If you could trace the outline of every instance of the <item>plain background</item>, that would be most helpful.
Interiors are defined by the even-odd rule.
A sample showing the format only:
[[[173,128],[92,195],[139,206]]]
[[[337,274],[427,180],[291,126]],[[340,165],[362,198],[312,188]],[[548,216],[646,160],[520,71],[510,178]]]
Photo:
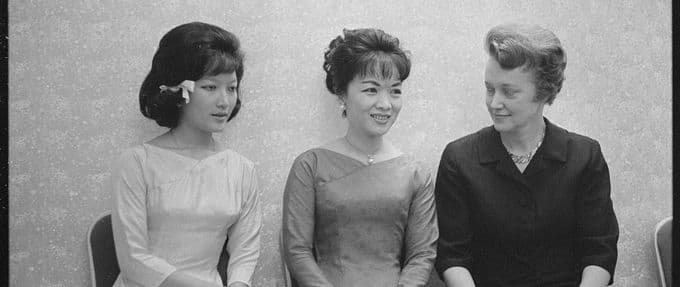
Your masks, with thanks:
[[[322,63],[326,45],[345,28],[378,27],[401,39],[402,45],[412,53],[413,70],[404,87],[404,109],[388,136],[404,151],[415,155],[435,171],[446,143],[491,124],[484,106],[483,70],[486,58],[482,45],[484,35],[492,26],[507,22],[535,23],[552,30],[561,39],[568,58],[564,87],[552,106],[545,111],[548,118],[562,127],[598,139],[609,164],[614,205],[620,224],[619,256],[615,280],[615,286],[656,286],[657,280],[652,241],[653,225],[671,214],[671,1],[630,0],[624,1],[448,1],[214,1],[84,1],[9,1],[10,255],[10,283],[14,286],[85,286],[90,284],[85,239],[86,230],[94,218],[109,209],[110,194],[105,187],[113,159],[125,148],[146,141],[165,131],[139,113],[137,94],[161,36],[176,25],[196,20],[218,25],[239,35],[247,57],[242,89],[243,106],[239,115],[218,138],[258,164],[264,217],[262,238],[263,250],[252,286],[282,286],[278,242],[283,184],[293,160],[300,152],[342,135],[346,126],[334,97],[325,90]]]

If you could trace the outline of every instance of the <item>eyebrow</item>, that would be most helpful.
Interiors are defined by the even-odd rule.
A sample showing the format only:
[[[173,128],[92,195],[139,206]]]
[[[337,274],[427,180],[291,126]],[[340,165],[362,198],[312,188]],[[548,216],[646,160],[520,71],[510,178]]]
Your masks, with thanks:
[[[520,88],[521,87],[514,85],[505,83],[501,85],[502,87],[511,89],[515,90],[519,90]]]
[[[208,77],[202,80],[205,80],[210,81],[214,83],[220,82],[213,77]],[[239,82],[238,81],[238,79],[234,79],[225,83],[230,84],[231,84]]]
[[[518,86],[506,83],[503,83],[502,82],[501,87],[508,88],[516,89],[520,89],[520,87]],[[493,86],[492,84],[486,81],[484,81],[485,85],[492,86]]]
[[[377,86],[381,86],[380,85],[378,82],[370,80],[365,80],[360,83],[365,84],[372,84]],[[399,86],[403,83],[400,81],[391,85],[391,87]]]

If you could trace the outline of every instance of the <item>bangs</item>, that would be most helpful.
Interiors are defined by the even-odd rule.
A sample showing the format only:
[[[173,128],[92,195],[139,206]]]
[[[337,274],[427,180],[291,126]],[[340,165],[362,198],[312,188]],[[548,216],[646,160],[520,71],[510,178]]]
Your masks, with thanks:
[[[216,53],[209,55],[206,59],[206,63],[202,66],[206,68],[202,72],[202,77],[209,76],[213,76],[225,73],[232,73],[237,71],[241,64],[241,61],[230,55],[225,53]]]
[[[373,53],[370,53],[360,58],[356,64],[358,68],[355,74],[362,77],[374,77],[381,80],[392,79],[398,79],[399,81],[403,81],[408,77],[410,70],[410,66],[406,58],[393,53],[377,52]]]

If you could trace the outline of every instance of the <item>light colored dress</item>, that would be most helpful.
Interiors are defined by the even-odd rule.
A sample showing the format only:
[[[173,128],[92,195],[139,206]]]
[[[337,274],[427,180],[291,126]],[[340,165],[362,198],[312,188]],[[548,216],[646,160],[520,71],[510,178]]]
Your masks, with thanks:
[[[111,183],[113,203],[112,222],[117,257],[121,271],[114,287],[158,287],[173,271],[182,270],[200,279],[222,285],[222,281],[216,268],[224,242],[228,238],[227,249],[230,255],[227,272],[227,285],[239,281],[249,285],[259,254],[261,215],[259,210],[257,181],[253,163],[232,150],[224,150],[200,160],[181,155],[172,151],[145,143],[124,151],[118,160],[112,174]]]
[[[283,225],[284,257],[293,279],[300,286],[333,286],[338,287],[373,286],[377,287],[424,286],[428,281],[436,253],[437,230],[432,180],[429,173],[425,172],[409,157],[404,155],[368,166],[342,154],[322,148],[316,148],[301,154],[295,161],[291,169],[284,192]]]

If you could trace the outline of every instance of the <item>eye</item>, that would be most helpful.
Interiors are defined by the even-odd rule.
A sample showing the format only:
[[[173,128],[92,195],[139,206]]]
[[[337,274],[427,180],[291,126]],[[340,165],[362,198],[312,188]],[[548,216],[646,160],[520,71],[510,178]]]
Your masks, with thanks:
[[[218,86],[209,84],[207,85],[202,86],[202,89],[209,91],[213,91],[217,89],[217,87]]]
[[[377,89],[373,87],[369,87],[371,88],[367,88],[363,90],[361,91],[365,93],[373,94],[377,93]]]
[[[488,96],[492,96],[493,95],[495,91],[494,88],[488,86],[487,85],[486,90]]]
[[[394,97],[398,97],[401,96],[402,93],[401,89],[393,89],[392,91],[391,89],[391,93]]]
[[[515,90],[505,89],[503,91],[504,95],[506,95],[508,97],[512,97],[514,96],[516,92]]]
[[[237,91],[237,86],[232,86],[228,88],[228,91],[231,93],[236,93]]]

